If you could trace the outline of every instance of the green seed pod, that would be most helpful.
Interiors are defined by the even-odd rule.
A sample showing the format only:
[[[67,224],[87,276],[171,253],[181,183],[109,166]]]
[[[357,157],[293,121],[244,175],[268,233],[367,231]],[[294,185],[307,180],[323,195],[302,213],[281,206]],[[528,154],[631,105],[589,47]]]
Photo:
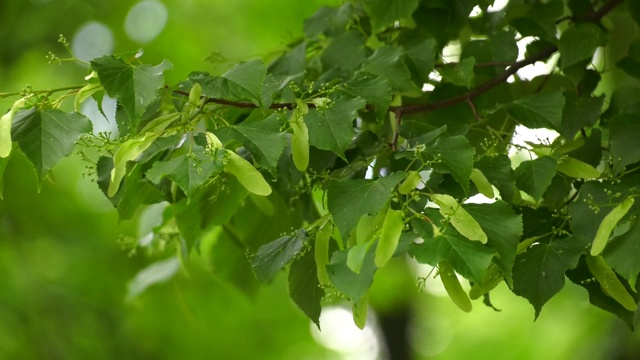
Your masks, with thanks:
[[[495,197],[492,185],[481,171],[475,168],[471,172],[470,178],[480,193],[486,197],[491,199]]]
[[[329,284],[330,280],[325,266],[329,264],[329,247],[330,243],[331,235],[333,231],[333,225],[326,223],[323,228],[319,230],[316,234],[315,245],[315,258],[317,269],[317,273],[318,281],[322,284]]]
[[[399,210],[395,210],[389,209],[385,217],[377,247],[375,257],[375,263],[378,268],[383,267],[393,256],[395,252],[404,227],[403,216],[403,212]]]
[[[448,260],[443,260],[438,263],[439,273],[440,278],[444,286],[446,291],[453,302],[464,312],[470,312],[472,309],[472,305],[467,293],[463,289],[457,277],[453,268]]]
[[[407,178],[399,185],[398,190],[399,193],[405,195],[407,194],[416,188],[416,187],[422,180],[421,176],[420,176],[419,172],[415,171],[410,171],[408,174]]]
[[[599,256],[585,256],[586,262],[589,270],[600,284],[604,292],[619,303],[626,309],[630,311],[634,311],[638,308],[635,300],[620,281],[616,274],[606,263],[603,257],[598,255]]]
[[[558,164],[556,170],[566,175],[574,178],[583,179],[596,179],[600,177],[600,172],[590,165],[579,160],[568,157],[564,157]]]
[[[607,214],[599,225],[598,229],[593,241],[590,253],[593,256],[599,255],[604,249],[609,239],[611,233],[617,224],[626,214],[634,203],[634,199],[630,197],[627,198]]]
[[[252,164],[232,151],[227,150],[227,161],[225,165],[224,170],[234,175],[243,186],[251,193],[262,196],[268,196],[273,191],[262,175]]]
[[[368,305],[368,293],[362,297],[359,302],[354,302],[352,307],[352,311],[354,322],[358,328],[363,329],[366,324]]]

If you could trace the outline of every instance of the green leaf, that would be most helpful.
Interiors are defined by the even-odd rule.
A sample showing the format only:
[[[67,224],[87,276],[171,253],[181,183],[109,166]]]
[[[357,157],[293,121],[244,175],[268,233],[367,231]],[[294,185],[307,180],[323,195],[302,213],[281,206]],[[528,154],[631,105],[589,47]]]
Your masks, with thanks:
[[[433,164],[434,169],[439,172],[449,172],[457,182],[461,185],[465,192],[469,192],[469,181],[473,165],[473,159],[475,152],[475,148],[471,147],[468,141],[464,136],[457,136],[442,138],[438,138],[433,145],[428,145],[426,153],[429,156],[440,161]]]
[[[145,65],[134,65],[126,63],[122,59],[109,55],[91,60],[91,67],[98,75],[101,83],[108,95],[117,99],[125,108],[130,118],[136,119],[143,114],[146,109],[157,97],[157,91],[164,85],[164,71],[172,68],[172,64],[168,61],[164,60],[157,66]]]
[[[344,180],[340,182],[336,182],[330,185],[327,192],[328,204],[328,208],[333,217],[334,222],[340,232],[343,239],[348,239],[351,230],[355,228],[361,216],[367,214],[375,214],[387,203],[396,184],[405,178],[403,173],[398,172],[379,179],[375,181],[371,180]]]
[[[640,137],[640,119],[637,114],[622,114],[614,117],[610,120],[609,139],[611,155],[614,165],[614,171],[617,172],[623,170],[624,166],[640,161],[640,146],[638,146],[638,140]]]
[[[82,115],[74,112],[68,113],[55,109],[41,111],[34,109],[20,111],[15,114],[11,131],[13,140],[18,142],[20,147],[35,168],[40,178],[63,158],[71,154],[77,140],[81,135],[91,132],[92,125],[89,119]]]
[[[478,242],[469,240],[457,235],[445,234],[428,239],[424,239],[424,242],[420,244],[411,244],[408,249],[409,254],[417,260],[418,262],[435,266],[442,260],[448,260],[459,274],[470,280],[477,282],[481,280],[490,263],[494,255],[494,251]]]
[[[579,23],[570,27],[563,32],[558,42],[558,48],[561,58],[561,67],[563,70],[583,60],[591,59],[598,47],[607,45],[607,37],[603,32],[599,26],[593,23]]]
[[[344,91],[351,96],[363,98],[369,105],[370,103],[376,112],[378,120],[382,119],[387,113],[387,109],[391,103],[392,97],[391,88],[387,79],[380,76],[372,77],[364,76],[358,76],[346,84]]]
[[[508,204],[499,200],[491,204],[465,204],[461,206],[477,221],[488,237],[488,245],[497,250],[499,257],[495,261],[508,283],[511,283],[511,274],[515,259],[517,246],[523,233],[523,225],[522,216],[516,214]]]
[[[604,94],[598,97],[579,97],[571,92],[565,93],[566,104],[562,114],[562,135],[568,139],[573,139],[576,133],[583,128],[588,128],[592,126],[598,121],[602,107],[604,103],[605,98]]]
[[[416,45],[410,47],[405,50],[408,60],[407,64],[411,72],[415,74],[415,79],[419,83],[424,83],[429,79],[429,75],[434,68],[437,54],[436,45],[436,41],[433,39],[427,39]]]
[[[556,171],[557,162],[554,158],[548,156],[544,156],[536,159],[522,162],[515,171],[516,184],[520,190],[522,190],[533,197],[536,201],[540,199],[551,183]]]
[[[561,127],[562,112],[564,107],[565,101],[563,94],[559,91],[548,92],[526,96],[504,106],[508,114],[518,123],[532,129],[539,128],[549,128],[560,131]]]
[[[511,161],[505,153],[493,156],[484,156],[475,163],[475,166],[482,171],[492,185],[496,187],[500,193],[500,197],[507,202],[512,202],[517,191],[514,172],[511,166]]]
[[[373,282],[373,277],[377,268],[374,261],[375,253],[375,246],[371,246],[368,250],[359,273],[352,271],[347,264],[349,249],[334,252],[330,262],[327,266],[327,271],[331,282],[335,288],[355,302],[359,301],[367,292]]]
[[[335,36],[345,31],[346,26],[351,19],[354,13],[354,9],[351,3],[348,2],[339,7],[333,7],[323,6],[310,17],[304,20],[304,31],[307,37],[312,38],[316,37],[317,35],[324,34],[330,37]]]
[[[349,71],[352,71],[361,66],[366,56],[365,47],[366,38],[360,31],[350,30],[332,39],[328,46],[322,53],[321,58],[323,65],[325,69],[338,68]]]
[[[461,86],[469,88],[473,85],[474,75],[475,57],[466,57],[459,62],[454,64],[448,64],[438,69],[438,71],[442,76],[443,81],[451,83],[455,85]]]
[[[636,283],[638,275],[640,272],[640,257],[630,255],[640,253],[640,222],[636,222],[628,231],[621,235],[614,237],[605,249],[603,256],[608,264],[618,273],[624,277],[632,286]]]
[[[420,0],[365,0],[364,3],[365,9],[370,17],[372,25],[374,31],[377,32],[394,23],[395,21],[409,18],[413,12],[417,9]]]
[[[421,90],[411,81],[411,74],[403,58],[403,50],[398,47],[384,46],[377,49],[365,62],[363,66],[363,71],[376,75],[382,76],[388,80],[391,85],[393,90],[400,92],[415,93]]]
[[[231,138],[239,140],[251,153],[259,164],[271,170],[274,170],[283,151],[287,144],[285,133],[280,131],[281,123],[279,119],[281,115],[275,113],[265,119],[254,121],[245,120],[240,124],[220,130],[225,133],[227,138]]]
[[[636,1],[630,1],[626,3],[628,8],[629,13],[634,21],[636,22],[636,24],[640,25],[640,3]]]
[[[160,180],[166,176],[177,184],[185,193],[189,197],[213,175],[222,171],[223,167],[223,151],[217,151],[215,158],[211,153],[206,153],[204,148],[196,145],[192,145],[190,153],[181,155],[166,161],[156,161],[146,174],[147,178],[155,184],[159,184]]]
[[[564,287],[565,281],[565,271],[576,267],[580,256],[584,251],[584,244],[572,237],[554,240],[550,243],[540,243],[533,246],[524,253],[517,256],[513,269],[513,292],[527,299],[535,309],[535,316],[537,319],[544,304]]]
[[[361,98],[356,98],[342,97],[334,101],[336,102],[328,109],[310,109],[308,114],[304,118],[309,130],[310,144],[320,149],[326,150],[330,150],[344,158],[344,152],[351,144],[355,131],[352,122],[357,116],[357,111],[366,105],[365,101]]]
[[[320,326],[319,321],[321,310],[321,301],[325,293],[320,286],[317,275],[317,269],[315,261],[313,249],[307,249],[306,252],[292,263],[288,279],[290,296],[296,304],[313,322],[319,328]]]
[[[294,257],[303,251],[305,243],[307,239],[307,234],[303,229],[299,229],[295,233],[283,236],[278,239],[268,243],[260,247],[257,252],[251,260],[253,270],[257,278],[263,283],[270,282],[278,272],[282,268],[295,258]]]
[[[127,293],[127,298],[131,300],[143,293],[147,288],[155,284],[163,283],[173,278],[180,268],[180,260],[176,257],[172,257],[167,259],[155,262],[146,267],[138,272],[132,281],[128,284]]]
[[[549,41],[556,41],[556,36],[557,30],[555,21],[564,14],[564,1],[553,0],[547,3],[536,2],[525,15],[511,20],[511,24],[518,32],[524,36],[534,36],[542,38]]]
[[[237,65],[222,75],[222,77],[228,80],[233,84],[250,94],[251,100],[257,105],[262,106],[262,93],[263,85],[266,75],[266,68],[262,60],[257,59],[247,62],[241,62]]]

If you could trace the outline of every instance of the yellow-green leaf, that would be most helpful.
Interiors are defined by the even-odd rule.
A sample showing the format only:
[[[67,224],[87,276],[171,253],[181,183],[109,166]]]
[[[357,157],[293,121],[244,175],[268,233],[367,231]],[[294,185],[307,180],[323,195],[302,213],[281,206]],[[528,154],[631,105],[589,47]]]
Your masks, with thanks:
[[[556,170],[566,175],[574,178],[583,179],[596,179],[600,177],[600,172],[592,166],[588,164],[574,158],[567,157],[562,159],[557,165]]]

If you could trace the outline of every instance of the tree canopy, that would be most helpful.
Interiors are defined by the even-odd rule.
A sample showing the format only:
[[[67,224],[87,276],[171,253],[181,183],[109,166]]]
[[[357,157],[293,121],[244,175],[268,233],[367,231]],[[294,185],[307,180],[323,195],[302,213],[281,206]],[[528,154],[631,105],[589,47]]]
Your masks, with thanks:
[[[432,266],[454,304],[467,313],[482,300],[491,307],[490,292],[503,281],[515,295],[527,298],[537,319],[546,303],[565,286],[566,279],[586,289],[591,304],[613,314],[633,329],[638,300],[639,242],[640,147],[635,143],[640,135],[640,89],[627,79],[640,78],[640,3],[633,1],[510,1],[497,11],[490,0],[352,0],[335,7],[322,7],[304,22],[304,36],[293,41],[274,58],[242,60],[219,75],[195,70],[179,83],[166,83],[164,74],[172,68],[171,58],[147,65],[141,53],[102,56],[86,61],[75,57],[65,36],[59,38],[68,55],[49,55],[50,62],[76,61],[87,65],[87,76],[77,85],[0,94],[16,102],[0,119],[0,175],[16,153],[23,152],[41,183],[60,160],[77,152],[88,165],[89,175],[126,222],[155,210],[154,224],[143,231],[123,228],[120,241],[135,247],[162,248],[169,255],[142,270],[128,288],[132,298],[154,283],[171,277],[206,249],[218,277],[249,294],[287,269],[289,297],[318,327],[322,305],[345,300],[352,305],[354,322],[361,328],[366,324],[370,288],[377,273],[393,262],[409,261]],[[523,128],[553,130],[558,136],[551,140],[514,143],[514,133]],[[91,98],[97,102],[101,116],[90,118],[80,112],[82,102]],[[529,79],[523,71],[540,62],[548,65],[546,72]],[[106,97],[117,100],[114,114],[101,108]],[[615,29],[613,17],[625,22],[630,31]],[[611,52],[611,44],[625,48],[622,55]]]

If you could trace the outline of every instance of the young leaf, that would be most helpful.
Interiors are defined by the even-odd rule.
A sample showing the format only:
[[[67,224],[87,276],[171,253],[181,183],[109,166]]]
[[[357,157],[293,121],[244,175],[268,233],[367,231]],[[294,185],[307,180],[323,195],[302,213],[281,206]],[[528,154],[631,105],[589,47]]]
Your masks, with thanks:
[[[68,113],[56,109],[42,110],[32,109],[19,111],[15,114],[11,131],[11,135],[14,141],[17,141],[21,149],[34,166],[41,180],[45,173],[49,170],[63,158],[71,154],[78,138],[82,135],[88,133],[92,130],[92,125],[89,119],[82,115],[74,112]]]
[[[128,140],[121,145],[115,153],[113,159],[114,163],[114,167],[111,173],[111,179],[108,190],[108,196],[113,197],[117,192],[120,186],[120,184],[125,175],[127,162],[135,160],[145,150],[158,138],[159,134],[147,133],[142,138],[135,138]]]
[[[303,255],[292,262],[288,279],[290,296],[296,304],[312,321],[319,328],[320,326],[319,321],[321,310],[321,301],[324,295],[323,291],[318,280],[316,264],[314,260],[314,251],[310,249],[303,254]]]
[[[303,250],[305,241],[308,239],[306,233],[302,228],[293,234],[283,236],[278,239],[261,246],[251,260],[252,267],[255,274],[259,281],[266,283],[271,281],[280,269],[281,269],[291,261]]]
[[[268,196],[272,192],[271,188],[262,175],[252,164],[232,151],[226,149],[226,162],[224,168],[224,170],[234,175],[237,179],[249,192],[262,196]]]

